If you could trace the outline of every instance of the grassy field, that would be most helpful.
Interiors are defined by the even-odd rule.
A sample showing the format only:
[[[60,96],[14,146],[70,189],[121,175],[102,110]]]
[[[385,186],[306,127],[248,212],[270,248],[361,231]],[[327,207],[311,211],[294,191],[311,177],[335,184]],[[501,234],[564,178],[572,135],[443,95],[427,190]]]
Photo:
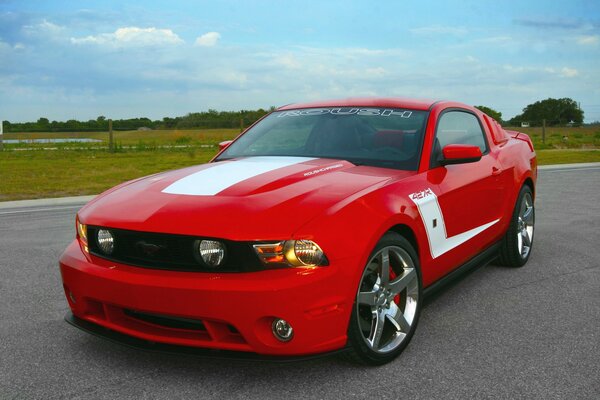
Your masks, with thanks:
[[[110,154],[106,151],[76,150],[36,151],[22,151],[4,152],[0,154],[0,201],[23,199],[70,196],[96,194],[124,181],[159,172],[207,162],[216,152],[216,147],[211,149],[135,151]]]
[[[545,144],[542,140],[542,127],[530,128],[507,128],[528,134],[532,139],[536,150],[561,149],[600,149],[600,126],[588,126],[584,127],[546,127],[546,137]]]
[[[221,141],[233,138],[239,134],[239,129],[191,129],[189,130],[162,130],[140,131],[114,131],[114,143],[119,147],[132,147],[144,149],[168,146],[188,146],[215,145]],[[9,149],[54,147],[65,148],[92,148],[100,146],[108,146],[109,136],[108,132],[36,132],[34,133],[9,133],[4,135],[4,139],[15,139],[22,140],[67,138],[74,139],[85,138],[101,140],[101,143],[65,143],[55,144],[25,143],[4,145]]]
[[[234,129],[215,130],[155,131],[144,132],[140,131],[116,132],[117,153],[109,153],[106,149],[109,135],[105,132],[83,133],[28,133],[3,135],[5,139],[63,138],[100,138],[103,143],[35,144],[26,143],[5,145],[5,151],[0,152],[0,201],[37,198],[96,194],[124,181],[166,170],[174,169],[206,162],[217,152],[219,142],[235,137],[240,131]],[[600,162],[600,128],[581,128],[548,128],[546,144],[541,143],[541,128],[517,128],[532,136],[536,146],[539,165],[580,162]],[[569,138],[563,141],[565,134]],[[55,150],[43,150],[51,147]]]

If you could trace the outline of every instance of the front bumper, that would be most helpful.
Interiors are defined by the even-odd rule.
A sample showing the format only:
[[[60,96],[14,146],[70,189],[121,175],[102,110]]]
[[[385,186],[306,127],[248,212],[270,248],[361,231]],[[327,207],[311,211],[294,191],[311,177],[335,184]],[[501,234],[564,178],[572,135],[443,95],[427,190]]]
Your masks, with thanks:
[[[146,341],[162,344],[199,348],[251,352],[263,355],[288,356],[307,355],[332,351],[344,347],[347,340],[346,333],[355,291],[351,279],[350,268],[341,268],[333,264],[327,267],[272,270],[247,273],[215,273],[183,272],[147,269],[120,264],[85,254],[74,240],[61,256],[60,267],[66,296],[76,321],[94,324],[112,331]],[[274,318],[284,318],[294,327],[294,338],[286,343],[278,341],[272,334],[271,325]],[[139,318],[141,314],[152,318]]]
[[[256,353],[203,348],[184,346],[153,342],[117,332],[79,318],[68,312],[64,318],[67,323],[85,332],[117,344],[148,352],[199,357],[205,358],[226,359],[245,361],[254,361],[293,362],[311,360],[343,353],[349,350],[347,346],[343,348],[329,352],[300,356],[260,355]]]

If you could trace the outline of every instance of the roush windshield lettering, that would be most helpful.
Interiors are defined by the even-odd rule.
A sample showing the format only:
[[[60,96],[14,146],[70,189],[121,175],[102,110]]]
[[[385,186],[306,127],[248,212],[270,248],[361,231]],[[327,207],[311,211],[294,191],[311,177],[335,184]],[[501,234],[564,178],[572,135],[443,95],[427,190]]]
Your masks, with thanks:
[[[413,111],[388,109],[366,108],[321,108],[317,109],[292,110],[283,112],[278,115],[279,118],[284,117],[310,116],[327,114],[338,115],[348,115],[371,116],[380,116],[384,117],[393,116],[397,116],[403,118],[410,118]]]

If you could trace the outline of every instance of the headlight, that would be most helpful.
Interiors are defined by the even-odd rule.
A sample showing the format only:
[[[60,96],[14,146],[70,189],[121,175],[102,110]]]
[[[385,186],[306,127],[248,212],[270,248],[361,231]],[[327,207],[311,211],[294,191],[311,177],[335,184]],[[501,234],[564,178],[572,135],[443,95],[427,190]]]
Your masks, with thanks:
[[[323,266],[328,265],[327,259],[321,248],[314,242],[310,240],[291,240],[282,242],[261,244],[255,244],[254,248],[261,261],[265,264],[285,264],[298,267],[304,266],[306,267]]]
[[[114,238],[112,234],[109,230],[105,229],[99,229],[97,233],[97,244],[101,251],[107,255],[111,255],[114,250]]]
[[[308,240],[287,241],[284,251],[286,259],[293,265],[298,266],[302,265],[305,266],[313,266],[320,265],[323,259],[324,254],[320,247],[315,242]]]
[[[196,242],[197,252],[204,263],[209,267],[215,268],[221,266],[225,259],[226,251],[225,246],[222,242],[211,240],[201,240]]]

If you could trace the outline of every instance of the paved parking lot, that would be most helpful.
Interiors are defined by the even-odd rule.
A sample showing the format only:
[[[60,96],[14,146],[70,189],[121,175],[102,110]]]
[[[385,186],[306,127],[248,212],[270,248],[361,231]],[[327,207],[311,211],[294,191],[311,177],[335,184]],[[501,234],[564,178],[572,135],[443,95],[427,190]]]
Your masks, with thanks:
[[[114,399],[119,398],[337,398],[350,397],[386,399],[417,398],[600,399],[600,167],[583,169],[542,170],[539,178],[535,243],[529,265],[517,270],[488,266],[475,271],[429,300],[412,343],[400,358],[390,364],[377,368],[356,366],[334,357],[288,364],[207,359],[141,352],[104,341],[75,329],[62,320],[68,306],[63,296],[57,261],[62,251],[73,237],[76,205],[40,206],[0,209],[0,399],[23,398],[57,399],[86,398]]]

